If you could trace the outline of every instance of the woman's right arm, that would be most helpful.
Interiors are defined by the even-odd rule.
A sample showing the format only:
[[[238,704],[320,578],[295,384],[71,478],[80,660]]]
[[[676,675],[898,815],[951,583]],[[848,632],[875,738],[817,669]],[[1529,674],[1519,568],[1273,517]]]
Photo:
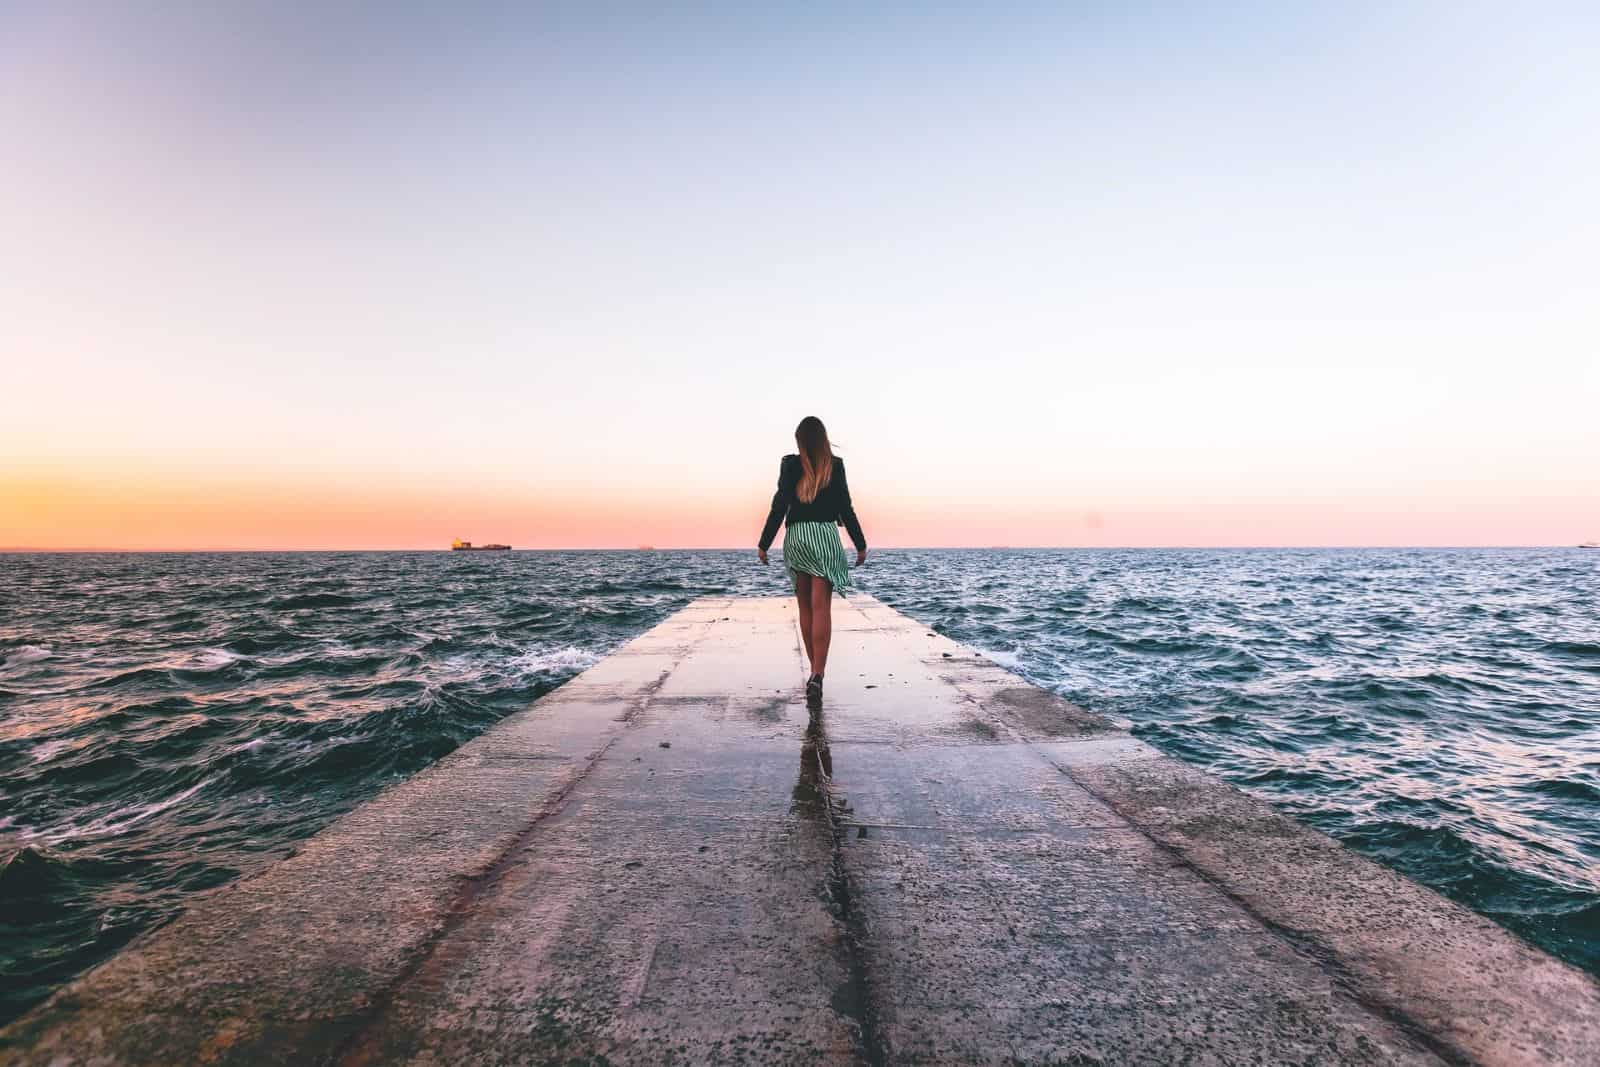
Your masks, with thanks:
[[[780,461],[780,471],[777,486],[761,536],[758,542],[758,550],[765,562],[765,554],[770,547],[786,514],[792,488],[788,483],[789,466],[785,461]]]

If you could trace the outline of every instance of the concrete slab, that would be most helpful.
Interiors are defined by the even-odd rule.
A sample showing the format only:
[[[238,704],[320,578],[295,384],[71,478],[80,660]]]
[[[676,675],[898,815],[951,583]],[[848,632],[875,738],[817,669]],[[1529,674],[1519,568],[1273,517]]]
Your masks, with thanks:
[[[836,635],[824,710],[811,718],[798,693],[804,670],[791,602],[702,599],[436,765],[352,812],[277,866],[205,898],[0,1033],[0,1064],[334,1063],[1396,1063],[1600,1063],[1600,988],[1592,978],[1202,773],[1173,760],[869,598],[835,601]]]

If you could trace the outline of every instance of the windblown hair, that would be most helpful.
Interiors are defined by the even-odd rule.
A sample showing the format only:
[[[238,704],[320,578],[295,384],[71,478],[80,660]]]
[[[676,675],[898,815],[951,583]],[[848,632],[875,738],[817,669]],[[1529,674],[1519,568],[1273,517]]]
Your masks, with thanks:
[[[795,436],[802,468],[802,475],[796,488],[796,496],[803,502],[809,503],[814,501],[819,491],[829,484],[833,470],[834,458],[827,433],[822,421],[814,416],[808,416],[800,422],[795,432]]]

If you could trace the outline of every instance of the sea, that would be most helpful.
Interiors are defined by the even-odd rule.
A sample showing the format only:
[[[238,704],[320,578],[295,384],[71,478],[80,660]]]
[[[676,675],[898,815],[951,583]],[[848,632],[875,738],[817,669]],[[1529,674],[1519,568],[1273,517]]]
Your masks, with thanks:
[[[12,1017],[206,891],[261,869],[359,803],[535,700],[700,595],[784,595],[782,566],[761,567],[752,551],[516,551],[508,553],[0,554],[0,1022]],[[1208,770],[1586,970],[1600,975],[1600,551],[1573,549],[1420,550],[883,550],[853,575],[859,588],[1042,686],[1121,723],[1154,746]]]

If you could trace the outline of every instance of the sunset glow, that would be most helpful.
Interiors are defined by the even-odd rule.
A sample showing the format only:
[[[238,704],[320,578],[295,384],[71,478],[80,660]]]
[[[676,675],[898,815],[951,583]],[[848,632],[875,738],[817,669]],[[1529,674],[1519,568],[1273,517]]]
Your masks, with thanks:
[[[23,10],[0,38],[0,277],[0,547],[171,549],[446,548],[453,537],[530,547],[752,546],[798,418],[819,414],[849,461],[857,507],[872,545],[1560,545],[1600,538],[1600,138],[1599,28],[1591,5],[1470,9],[1447,3],[1295,13],[1270,4],[1203,16],[1037,8],[979,14],[759,10],[630,20],[570,13],[305,15],[272,5],[224,17],[173,5]]]

